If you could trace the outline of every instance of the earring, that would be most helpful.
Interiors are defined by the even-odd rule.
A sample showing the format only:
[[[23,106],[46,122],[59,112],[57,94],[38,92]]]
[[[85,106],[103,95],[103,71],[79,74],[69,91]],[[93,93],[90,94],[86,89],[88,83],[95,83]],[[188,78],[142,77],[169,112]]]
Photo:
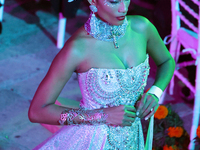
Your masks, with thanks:
[[[89,7],[93,14],[97,12],[98,10],[96,6],[91,4]]]
[[[95,33],[97,29],[96,25],[97,21],[97,19],[95,15],[95,14],[98,10],[96,6],[91,4],[89,7],[92,13],[90,15],[90,20],[89,25],[90,23],[90,28],[91,34],[94,34]]]

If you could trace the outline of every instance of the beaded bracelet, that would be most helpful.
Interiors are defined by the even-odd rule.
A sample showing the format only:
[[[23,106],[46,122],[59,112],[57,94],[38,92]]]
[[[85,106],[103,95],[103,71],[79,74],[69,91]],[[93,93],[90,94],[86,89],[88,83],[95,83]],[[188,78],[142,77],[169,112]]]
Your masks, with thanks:
[[[60,120],[58,121],[60,124],[61,125],[65,125],[65,124],[69,125],[78,124],[88,124],[92,125],[99,124],[105,124],[106,122],[106,118],[107,120],[108,115],[103,112],[103,110],[91,110],[77,109],[79,110],[71,109],[72,110],[67,109],[63,111],[60,116]],[[78,119],[74,119],[77,117],[78,117]]]

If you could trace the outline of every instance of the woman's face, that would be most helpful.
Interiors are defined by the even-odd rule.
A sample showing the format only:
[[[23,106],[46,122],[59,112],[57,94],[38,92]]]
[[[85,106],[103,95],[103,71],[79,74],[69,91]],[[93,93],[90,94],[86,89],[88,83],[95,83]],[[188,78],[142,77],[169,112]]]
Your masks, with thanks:
[[[127,13],[130,2],[130,0],[96,0],[96,2],[95,4],[98,10],[96,14],[96,15],[104,21],[109,23],[113,25],[121,25],[123,22]]]

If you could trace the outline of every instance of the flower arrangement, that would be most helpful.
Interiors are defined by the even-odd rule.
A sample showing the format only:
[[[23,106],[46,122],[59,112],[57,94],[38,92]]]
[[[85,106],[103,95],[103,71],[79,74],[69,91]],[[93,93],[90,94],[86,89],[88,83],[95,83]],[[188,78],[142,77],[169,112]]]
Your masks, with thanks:
[[[171,109],[171,105],[169,104],[165,105],[160,105],[154,115],[154,128],[153,145],[153,149],[156,150],[187,150],[190,141],[189,136],[185,129],[183,127],[183,122],[182,120],[176,112]],[[144,127],[144,133],[147,133],[147,129],[148,124],[146,122],[142,122]]]

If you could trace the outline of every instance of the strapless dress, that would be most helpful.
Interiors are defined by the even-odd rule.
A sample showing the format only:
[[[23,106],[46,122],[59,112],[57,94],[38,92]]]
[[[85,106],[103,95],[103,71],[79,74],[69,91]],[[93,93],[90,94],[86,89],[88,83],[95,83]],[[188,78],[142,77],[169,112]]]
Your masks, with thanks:
[[[136,102],[140,97],[143,93],[146,85],[150,67],[149,66],[149,57],[147,53],[145,61],[137,66],[125,69],[110,69],[92,68],[86,72],[78,73],[78,80],[82,95],[82,99],[80,103],[81,108],[89,110],[109,107],[123,105],[130,105],[134,106]],[[48,139],[40,144],[36,149],[49,150],[144,150],[144,141],[141,121],[138,117],[132,124],[132,126],[128,126],[124,127],[119,126],[115,127],[104,124],[100,125],[75,125],[65,126],[61,128],[58,132]]]

